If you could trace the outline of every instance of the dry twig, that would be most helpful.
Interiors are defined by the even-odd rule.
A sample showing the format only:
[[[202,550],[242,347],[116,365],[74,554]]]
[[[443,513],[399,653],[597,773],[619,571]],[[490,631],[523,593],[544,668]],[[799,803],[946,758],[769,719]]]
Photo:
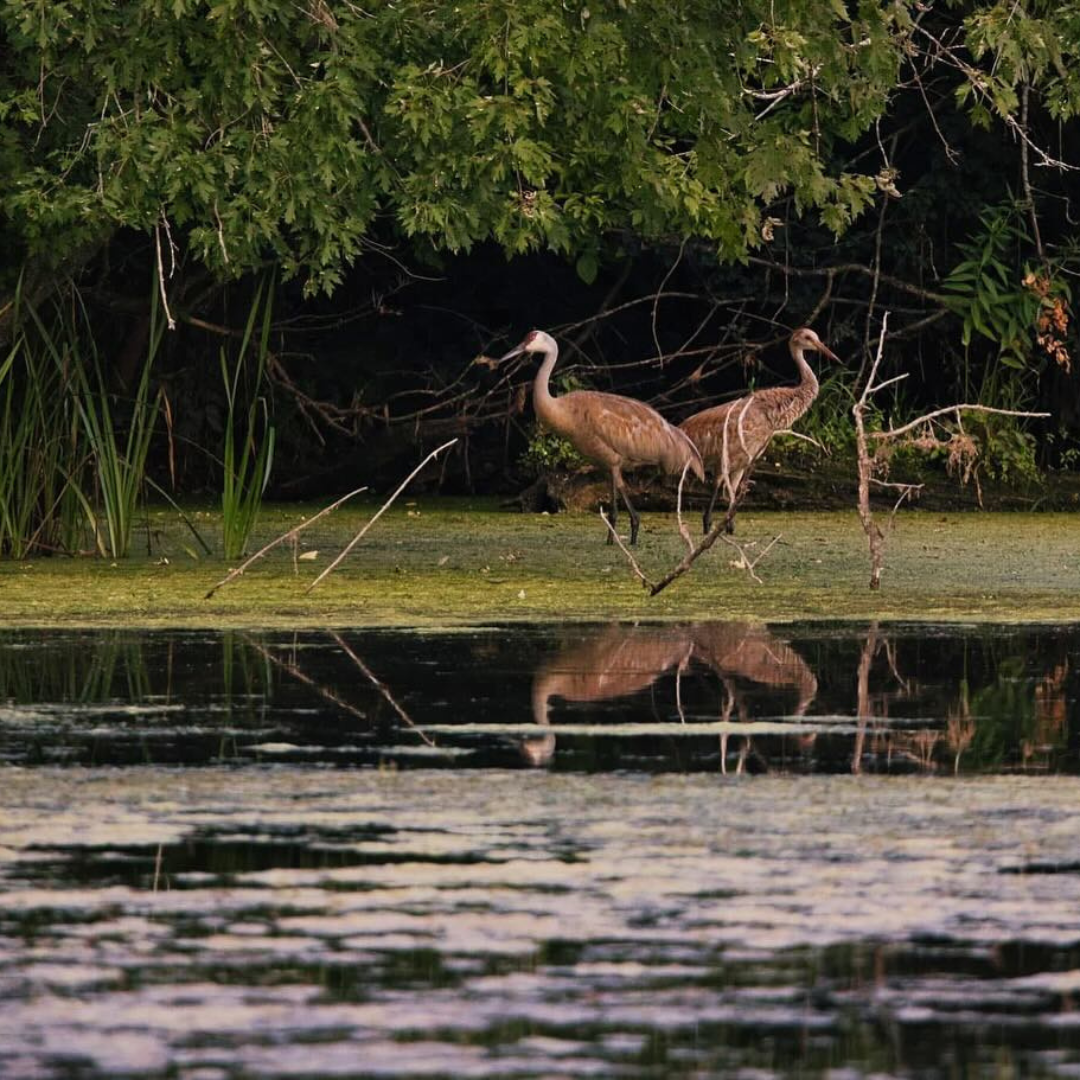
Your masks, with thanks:
[[[873,395],[888,386],[896,383],[907,377],[906,373],[875,383],[882,360],[889,313],[885,311],[874,361],[862,392],[852,409],[855,420],[858,469],[858,511],[861,524],[869,544],[871,563],[870,590],[879,590],[884,561],[885,534],[875,520],[870,504],[870,484],[899,489],[900,494],[892,512],[894,516],[903,501],[913,495],[921,485],[891,483],[877,479],[874,474],[883,459],[882,452],[894,441],[921,427],[927,426],[942,416],[953,415],[960,424],[963,412],[979,412],[998,415],[1034,418],[1048,416],[1044,413],[1001,409],[977,404],[961,403],[943,407],[922,415],[905,424],[882,431],[866,432],[865,413]],[[877,449],[871,454],[869,441],[874,439]]]
[[[443,444],[428,454],[418,466],[407,476],[384,504],[342,551],[316,578],[305,590],[305,594],[310,593],[314,587],[340,564],[362,538],[368,530],[391,505],[414,477],[423,469],[425,465],[440,453],[456,443],[459,439],[455,438]]]
[[[696,546],[682,516],[682,494],[687,469],[685,466],[679,482],[676,510],[678,530],[687,547],[687,551],[679,563],[655,583],[647,576],[629,549],[625,546],[602,509],[601,516],[620,549],[626,557],[633,572],[640,580],[650,596],[655,596],[688,571],[696,560],[714,545],[717,539],[721,539],[740,554],[739,562],[731,564],[739,569],[746,569],[755,582],[762,583],[755,571],[756,565],[781,538],[778,534],[754,559],[750,558],[741,544],[724,534],[724,521],[720,519]]]
[[[294,527],[273,540],[243,562],[240,566],[229,572],[227,576],[212,587],[203,598],[210,599],[218,589],[241,576],[249,566],[279,544],[287,540],[295,541],[298,534],[324,516],[328,514],[356,495],[366,490],[366,487],[360,487],[342,497],[319,512],[313,517]]]

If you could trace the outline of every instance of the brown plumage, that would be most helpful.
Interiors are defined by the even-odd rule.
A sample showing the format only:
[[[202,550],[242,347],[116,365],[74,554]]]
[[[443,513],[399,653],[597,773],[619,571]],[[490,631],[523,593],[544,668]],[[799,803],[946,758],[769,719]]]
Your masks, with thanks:
[[[767,388],[692,415],[679,427],[696,445],[707,467],[714,475],[714,488],[710,502],[703,515],[704,532],[709,532],[713,510],[721,487],[725,489],[728,505],[725,521],[725,532],[733,532],[736,509],[752,467],[776,432],[788,428],[809,409],[818,394],[819,384],[804,355],[805,350],[813,350],[837,362],[838,358],[821,341],[813,330],[804,327],[795,331],[790,338],[790,351],[801,377],[797,386]]]
[[[542,331],[531,331],[521,343],[501,359],[505,360],[523,353],[540,353],[544,358],[534,382],[533,396],[535,411],[543,426],[568,440],[583,457],[608,469],[612,479],[611,524],[616,524],[620,494],[631,519],[630,545],[636,544],[640,518],[628,498],[622,470],[646,464],[660,465],[669,473],[681,473],[687,466],[703,481],[705,473],[701,456],[691,440],[648,405],[627,397],[596,391],[575,391],[555,397],[550,393],[549,380],[558,356],[558,346],[551,336]]]
[[[817,694],[818,686],[816,676],[797,651],[763,627],[751,624],[714,622],[692,626],[693,657],[716,673],[725,689],[727,697],[720,720],[727,722],[736,706],[740,721],[747,721],[744,697],[739,688],[739,681],[750,682],[774,689],[795,689],[799,695],[792,716],[803,717]],[[742,772],[751,749],[752,735],[744,734],[736,772]],[[726,731],[720,738],[722,771],[727,772],[727,748],[729,735]],[[804,749],[812,745],[815,735],[799,736],[799,742]]]

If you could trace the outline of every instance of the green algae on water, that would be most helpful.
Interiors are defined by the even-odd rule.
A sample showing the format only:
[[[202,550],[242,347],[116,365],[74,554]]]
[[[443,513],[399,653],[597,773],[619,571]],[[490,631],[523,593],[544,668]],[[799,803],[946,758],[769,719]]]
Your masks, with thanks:
[[[372,626],[452,627],[507,622],[751,619],[766,622],[812,619],[891,619],[1038,622],[1080,620],[1080,549],[1075,514],[900,512],[890,533],[881,591],[870,593],[867,544],[854,512],[744,512],[737,538],[752,557],[779,534],[780,540],[757,566],[760,584],[737,567],[738,551],[719,543],[666,591],[650,599],[617,547],[605,544],[603,522],[592,514],[526,514],[499,509],[491,499],[421,498],[391,508],[337,570],[309,594],[304,590],[378,508],[378,502],[343,509],[303,535],[297,551],[284,544],[206,601],[203,594],[232,568],[219,557],[193,557],[189,535],[173,510],[153,510],[142,554],[119,560],[56,558],[0,562],[0,613],[6,626],[283,627]],[[645,514],[636,558],[654,580],[677,562],[685,551],[673,514]],[[318,509],[299,505],[267,506],[251,543],[255,549]],[[216,512],[198,512],[198,528],[210,539],[221,534]]]

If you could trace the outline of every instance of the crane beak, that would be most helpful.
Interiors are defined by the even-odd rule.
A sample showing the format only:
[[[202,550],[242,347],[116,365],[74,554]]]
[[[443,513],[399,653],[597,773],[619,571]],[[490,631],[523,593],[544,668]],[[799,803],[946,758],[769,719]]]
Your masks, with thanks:
[[[500,364],[521,354],[525,351],[524,343],[521,343],[499,358],[498,363]]]
[[[816,350],[823,356],[836,363],[842,363],[839,357],[834,353],[819,339],[816,346]]]

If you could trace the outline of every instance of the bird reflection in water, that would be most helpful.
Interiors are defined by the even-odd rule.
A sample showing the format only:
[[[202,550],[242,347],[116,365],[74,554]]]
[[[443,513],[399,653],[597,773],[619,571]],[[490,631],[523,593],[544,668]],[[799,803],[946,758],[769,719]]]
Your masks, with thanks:
[[[701,623],[690,628],[694,639],[694,657],[716,673],[725,691],[725,699],[720,719],[727,722],[736,709],[739,721],[748,721],[745,697],[740,691],[739,680],[778,690],[795,689],[799,696],[791,714],[795,718],[804,717],[819,688],[817,678],[799,653],[764,627],[738,622]],[[742,772],[752,746],[752,736],[744,735],[735,771]],[[722,770],[726,771],[729,733],[720,735]],[[798,736],[799,747],[806,751],[812,744],[817,735],[810,733]]]
[[[586,703],[628,697],[650,687],[668,673],[674,672],[676,704],[679,717],[685,721],[681,689],[682,677],[693,668],[716,674],[724,691],[719,720],[728,721],[734,712],[742,721],[748,719],[744,688],[747,683],[778,690],[795,689],[799,695],[792,715],[803,716],[817,693],[817,678],[797,651],[762,626],[739,622],[713,622],[688,625],[630,626],[615,624],[588,631],[583,640],[575,640],[539,666],[534,675],[532,690],[532,716],[538,726],[550,727],[551,702],[555,697],[567,702]],[[528,763],[539,766],[551,762],[557,741],[551,732],[523,740],[520,750]],[[750,736],[745,736],[736,769],[743,770],[750,747]],[[726,772],[728,734],[721,735],[721,766]]]

